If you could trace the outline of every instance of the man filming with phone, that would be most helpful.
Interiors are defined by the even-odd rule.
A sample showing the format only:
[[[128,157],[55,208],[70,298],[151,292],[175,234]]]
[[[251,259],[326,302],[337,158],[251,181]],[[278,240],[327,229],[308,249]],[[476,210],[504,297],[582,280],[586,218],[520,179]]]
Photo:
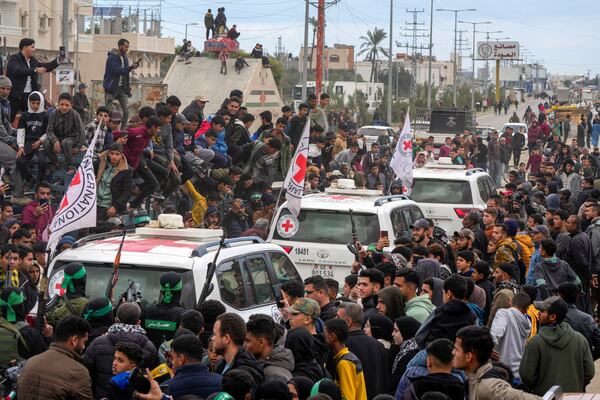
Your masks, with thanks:
[[[138,68],[141,59],[130,65],[127,55],[129,48],[129,41],[123,38],[118,41],[118,49],[108,53],[105,70],[103,85],[105,92],[105,105],[111,112],[114,110],[113,101],[117,100],[120,104],[122,115],[122,129],[126,127],[128,119],[128,100],[131,96],[131,91],[129,77],[130,71]]]
[[[23,210],[22,217],[22,224],[33,224],[36,228],[37,241],[42,241],[43,233],[50,224],[54,216],[54,212],[50,204],[51,188],[49,184],[42,182],[37,185],[35,193],[35,200],[27,205]]]

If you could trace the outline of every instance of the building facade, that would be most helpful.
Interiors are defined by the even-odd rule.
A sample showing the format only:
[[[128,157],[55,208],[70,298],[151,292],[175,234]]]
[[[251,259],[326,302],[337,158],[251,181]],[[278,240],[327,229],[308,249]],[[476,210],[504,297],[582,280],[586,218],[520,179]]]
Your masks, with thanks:
[[[354,46],[341,44],[334,44],[334,47],[324,47],[324,59],[325,63],[324,68],[326,70],[353,70],[355,61],[354,58]],[[316,67],[316,57],[317,51],[316,47],[310,47],[308,56],[309,70],[314,70]],[[303,72],[304,47],[302,47],[300,51],[299,60],[299,71]]]

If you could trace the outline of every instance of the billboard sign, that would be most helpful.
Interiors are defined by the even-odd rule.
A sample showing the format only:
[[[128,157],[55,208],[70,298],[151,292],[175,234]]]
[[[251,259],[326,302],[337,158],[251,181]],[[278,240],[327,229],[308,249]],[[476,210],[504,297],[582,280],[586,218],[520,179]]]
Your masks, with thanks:
[[[477,42],[477,51],[478,59],[483,60],[517,60],[520,58],[519,49],[519,42],[513,41],[493,41],[488,42]]]

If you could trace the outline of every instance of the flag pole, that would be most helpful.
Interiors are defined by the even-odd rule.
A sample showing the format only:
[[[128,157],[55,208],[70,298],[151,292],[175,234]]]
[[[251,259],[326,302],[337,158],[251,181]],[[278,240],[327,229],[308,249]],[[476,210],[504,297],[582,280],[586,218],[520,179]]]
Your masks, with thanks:
[[[388,193],[392,192],[391,191],[391,188],[395,181],[399,178],[394,169],[394,175],[395,179],[392,179],[388,188]],[[410,112],[410,107],[409,105],[406,112],[405,119],[403,125],[403,130],[404,128],[405,123],[406,125],[407,116],[409,121],[410,121],[410,116],[409,118]],[[398,141],[400,140],[400,136],[402,132],[402,129],[401,131],[396,137]],[[404,184],[401,180],[401,189]],[[414,140],[414,135],[413,133],[412,140]],[[392,157],[393,159],[393,155],[392,153]],[[394,152],[395,153],[396,149]]]

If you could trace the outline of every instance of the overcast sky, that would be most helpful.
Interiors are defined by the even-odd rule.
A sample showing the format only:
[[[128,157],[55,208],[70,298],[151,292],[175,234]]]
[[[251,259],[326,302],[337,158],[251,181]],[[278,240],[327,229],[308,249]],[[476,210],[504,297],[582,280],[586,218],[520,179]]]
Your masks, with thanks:
[[[548,0],[542,2],[529,0],[434,0],[434,9],[441,8],[453,9],[476,8],[476,12],[466,12],[459,14],[459,19],[475,22],[482,21],[492,21],[490,25],[478,25],[478,31],[504,31],[491,36],[507,37],[518,41],[532,53],[528,58],[543,61],[550,73],[572,73],[587,74],[589,69],[592,76],[600,72],[600,54],[597,50],[600,34],[598,27],[598,16],[600,12],[600,0],[572,0],[568,1]],[[256,42],[260,42],[269,53],[275,52],[279,35],[287,52],[297,55],[303,40],[304,22],[304,0],[227,0],[213,3],[205,0],[164,0],[163,5],[164,35],[175,37],[178,44],[184,38],[184,23],[198,22],[201,26],[188,26],[188,36],[196,46],[201,48],[204,37],[203,17],[208,7],[216,14],[217,7],[225,6],[229,26],[237,23],[242,49],[250,51]],[[326,10],[326,44],[330,46],[336,43],[361,45],[360,37],[376,27],[389,31],[389,0],[342,0]],[[394,0],[394,41],[405,42],[413,39],[402,36],[407,21],[412,22],[412,15],[405,10],[417,8],[426,12],[418,14],[419,21],[425,24],[419,27],[429,29],[430,9],[430,0]],[[448,59],[453,48],[454,30],[454,13],[434,11],[433,22],[434,55],[441,59]],[[467,47],[471,48],[472,36],[472,25],[459,24],[459,29],[467,30],[463,37],[468,40]],[[428,38],[419,38],[419,44],[428,45]],[[465,58],[465,68],[470,69],[471,61]],[[405,48],[394,47],[394,52],[404,52]],[[311,16],[316,16],[316,8],[311,6]],[[478,34],[477,40],[485,39],[485,35]],[[464,52],[464,58],[472,54],[469,50]],[[312,31],[309,37],[309,45],[312,40]]]

